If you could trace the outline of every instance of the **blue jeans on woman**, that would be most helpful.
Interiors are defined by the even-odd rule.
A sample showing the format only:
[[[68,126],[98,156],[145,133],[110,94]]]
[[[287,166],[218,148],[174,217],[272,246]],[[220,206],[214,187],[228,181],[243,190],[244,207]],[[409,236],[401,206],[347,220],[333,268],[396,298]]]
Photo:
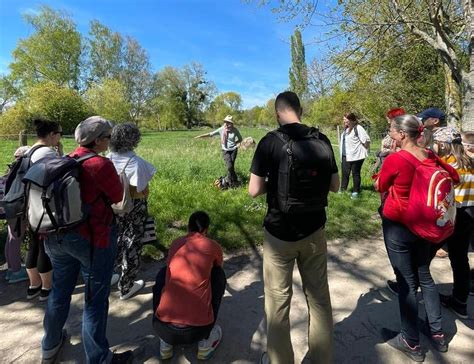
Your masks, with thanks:
[[[87,363],[108,363],[113,358],[106,335],[107,319],[108,315],[110,286],[117,246],[117,228],[111,228],[110,245],[106,248],[93,247],[91,252],[91,242],[83,237],[76,231],[50,236],[45,243],[45,249],[51,260],[53,267],[53,285],[49,297],[43,324],[45,332],[42,342],[43,357],[49,357],[51,353],[58,349],[62,339],[62,330],[67,319],[70,307],[71,297],[76,285],[79,272],[81,272],[85,283],[85,298],[82,327],[82,337]]]
[[[407,228],[403,225],[382,217],[382,223],[384,238],[390,262],[395,272],[399,288],[399,292],[398,296],[401,321],[401,332],[406,341],[412,346],[419,344],[418,314],[418,306],[416,295],[418,287],[421,287],[425,308],[430,329],[432,335],[442,333],[441,318],[441,309],[438,290],[429,271],[432,247],[430,243],[416,236]]]

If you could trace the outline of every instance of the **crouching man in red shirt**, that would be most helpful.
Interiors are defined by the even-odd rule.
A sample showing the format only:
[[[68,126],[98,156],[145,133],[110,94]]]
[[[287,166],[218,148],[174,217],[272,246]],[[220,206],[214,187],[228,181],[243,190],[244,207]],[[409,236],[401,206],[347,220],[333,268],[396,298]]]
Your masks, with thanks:
[[[204,211],[197,211],[190,216],[188,227],[188,234],[173,241],[167,260],[167,267],[163,267],[158,273],[153,291],[153,305],[154,311],[153,326],[160,338],[160,355],[163,360],[171,358],[173,354],[173,345],[198,343],[197,359],[204,360],[210,358],[221,341],[222,333],[220,326],[215,324],[221,300],[225,290],[226,282],[225,274],[222,268],[223,262],[223,254],[220,245],[206,236],[208,231],[210,220],[209,216]]]

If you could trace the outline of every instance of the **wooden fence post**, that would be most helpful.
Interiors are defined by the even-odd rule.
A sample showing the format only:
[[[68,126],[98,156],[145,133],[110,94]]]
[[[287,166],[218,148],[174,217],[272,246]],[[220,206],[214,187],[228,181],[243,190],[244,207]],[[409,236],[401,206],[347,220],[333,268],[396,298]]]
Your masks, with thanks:
[[[27,131],[25,130],[21,130],[19,134],[19,146],[26,146],[28,142],[27,139]]]

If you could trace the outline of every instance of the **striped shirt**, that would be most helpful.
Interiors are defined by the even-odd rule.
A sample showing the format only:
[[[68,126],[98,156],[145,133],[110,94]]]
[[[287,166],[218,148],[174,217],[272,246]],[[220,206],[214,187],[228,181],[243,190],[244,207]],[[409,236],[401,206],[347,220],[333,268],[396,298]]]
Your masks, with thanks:
[[[456,158],[452,155],[451,155],[443,160],[448,163],[454,167],[458,173],[460,178],[460,183],[455,186],[455,193],[456,207],[474,207],[474,169],[461,169],[456,166]]]

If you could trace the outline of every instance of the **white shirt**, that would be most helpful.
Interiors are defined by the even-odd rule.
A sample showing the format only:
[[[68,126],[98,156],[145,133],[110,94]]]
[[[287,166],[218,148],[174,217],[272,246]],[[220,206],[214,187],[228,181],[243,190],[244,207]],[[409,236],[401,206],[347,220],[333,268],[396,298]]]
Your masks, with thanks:
[[[46,147],[41,147],[35,150],[32,155],[30,159],[31,163],[35,163],[39,160],[45,157],[58,157],[58,153],[50,147],[44,146]]]
[[[364,146],[365,142],[370,142],[370,138],[363,127],[357,124],[349,133],[347,128],[341,135],[340,142],[340,155],[342,160],[343,142],[345,138],[345,143],[346,161],[350,162],[359,160],[364,159],[368,156],[368,150]],[[358,137],[355,132],[355,131],[356,127],[357,129]]]
[[[131,186],[136,186],[138,192],[144,191],[152,177],[157,172],[153,165],[136,155],[134,151],[128,151],[130,152],[122,153],[112,152],[107,155],[114,165],[118,174],[120,174],[126,165],[125,173]]]

